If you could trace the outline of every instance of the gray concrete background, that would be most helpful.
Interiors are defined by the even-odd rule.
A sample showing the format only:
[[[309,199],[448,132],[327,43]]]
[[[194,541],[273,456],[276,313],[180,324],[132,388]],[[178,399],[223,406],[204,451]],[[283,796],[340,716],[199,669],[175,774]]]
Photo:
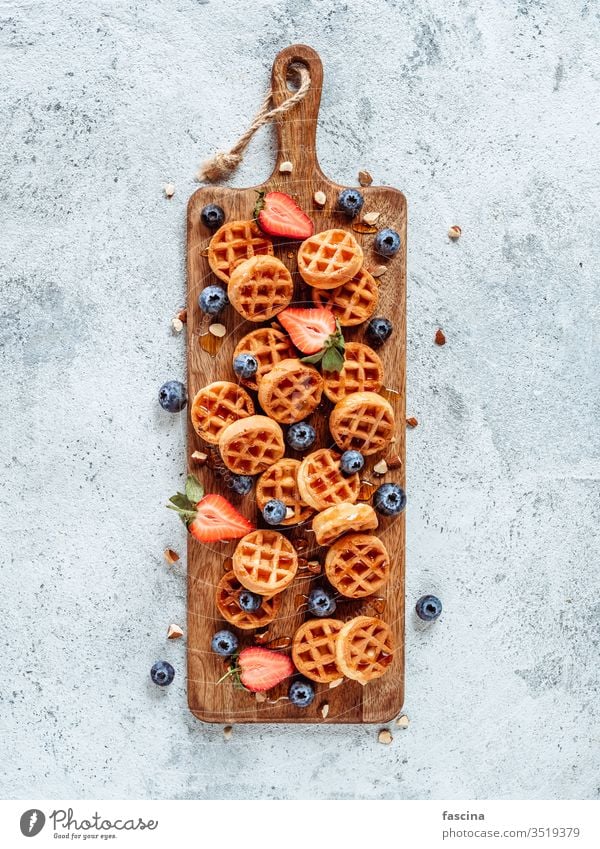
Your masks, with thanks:
[[[598,347],[599,4],[580,0],[386,0],[248,0],[243,4],[195,0],[4,2],[0,4],[2,323],[4,406],[2,437],[3,590],[2,791],[7,798],[272,798],[598,798],[599,794]],[[439,592],[446,610],[436,626],[422,631],[407,619],[407,731],[395,728],[392,746],[378,745],[376,727],[236,727],[232,739],[192,718],[185,707],[184,642],[165,643],[167,624],[185,620],[185,568],[168,571],[161,557],[165,546],[184,548],[183,528],[162,506],[180,480],[184,462],[182,421],[159,411],[155,393],[164,379],[184,377],[184,337],[172,337],[169,321],[184,300],[184,213],[198,161],[236,138],[262,99],[275,52],[299,40],[321,51],[326,73],[318,145],[323,170],[351,184],[360,167],[407,193],[410,211],[408,408],[422,423],[408,435],[408,608],[423,591]],[[233,182],[241,186],[256,183],[271,171],[272,137],[264,130]],[[148,668],[158,656],[174,662],[178,677],[167,693],[148,684]],[[460,243],[450,244],[445,233],[452,222],[464,228]],[[431,342],[440,324],[449,342],[442,350]],[[165,180],[177,186],[171,202],[161,195]]]

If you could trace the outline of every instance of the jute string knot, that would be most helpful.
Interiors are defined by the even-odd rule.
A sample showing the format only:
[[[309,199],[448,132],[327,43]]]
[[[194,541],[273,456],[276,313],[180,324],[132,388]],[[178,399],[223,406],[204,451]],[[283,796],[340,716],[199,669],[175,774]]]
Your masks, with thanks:
[[[287,112],[304,99],[310,87],[311,80],[308,69],[300,65],[294,68],[299,78],[299,87],[293,94],[280,105],[272,108],[272,90],[270,90],[249,128],[228,151],[219,151],[201,165],[196,175],[197,181],[215,182],[224,179],[238,167],[253,136],[260,127],[275,120],[281,115]]]

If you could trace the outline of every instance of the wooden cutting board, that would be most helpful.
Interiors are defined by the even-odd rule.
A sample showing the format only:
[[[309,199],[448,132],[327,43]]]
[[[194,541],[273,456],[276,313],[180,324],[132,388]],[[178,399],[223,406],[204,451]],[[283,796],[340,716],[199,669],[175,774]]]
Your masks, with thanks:
[[[361,477],[376,484],[392,479],[404,487],[406,323],[406,200],[402,193],[390,187],[361,187],[365,200],[363,212],[379,211],[378,227],[391,226],[402,235],[402,248],[393,259],[386,261],[373,252],[373,235],[356,232],[347,218],[334,210],[338,194],[344,187],[323,176],[316,157],[315,138],[324,71],[318,54],[307,46],[295,45],[280,52],[271,70],[274,101],[279,105],[291,95],[288,83],[290,65],[300,62],[308,68],[312,84],[304,100],[282,116],[277,126],[278,144],[277,160],[271,177],[263,184],[245,189],[207,186],[196,191],[189,200],[187,220],[188,303],[187,308],[188,393],[191,400],[199,389],[216,379],[236,380],[232,367],[232,353],[240,338],[258,326],[245,321],[229,306],[220,318],[228,333],[221,341],[208,332],[208,323],[198,307],[197,297],[204,286],[219,282],[210,270],[206,254],[211,232],[200,223],[200,211],[208,202],[221,205],[228,220],[252,218],[257,190],[278,190],[291,194],[314,221],[316,232],[334,227],[349,228],[363,248],[368,270],[385,263],[387,270],[379,279],[380,294],[377,314],[387,316],[394,323],[394,334],[378,352],[385,366],[385,394],[394,407],[397,424],[395,449],[402,460],[402,467],[378,478],[371,469],[378,456],[372,457]],[[188,537],[188,700],[191,711],[201,720],[220,723],[249,722],[361,723],[389,721],[403,707],[404,675],[404,606],[405,530],[404,515],[392,520],[381,519],[379,531],[392,558],[392,578],[377,599],[340,602],[334,617],[344,619],[362,614],[379,615],[392,626],[397,646],[393,663],[383,677],[365,686],[346,680],[334,689],[317,684],[317,698],[307,710],[295,709],[285,697],[288,687],[282,684],[265,702],[257,702],[253,695],[236,689],[230,681],[216,684],[225,671],[224,661],[209,650],[213,632],[229,625],[219,618],[214,599],[216,586],[237,543],[222,543],[209,548]],[[302,596],[320,580],[304,570],[284,595],[280,616],[269,628],[265,644],[285,650],[298,626],[307,618]],[[201,466],[192,456],[193,452],[209,450],[190,425],[188,416],[188,468],[202,480],[206,491],[224,494],[252,521],[261,523],[252,494],[243,498],[228,491],[214,466],[214,448],[207,464]],[[295,280],[294,302],[308,302],[309,292],[296,270],[297,243],[275,242],[275,253],[289,268]],[[309,524],[286,534],[296,545],[309,545],[300,555],[310,560],[315,543]],[[311,418],[319,433],[318,447],[333,445],[327,429],[328,401]],[[346,340],[361,340],[364,328],[343,328]],[[312,196],[322,190],[328,199],[324,208],[317,207]],[[241,646],[253,643],[253,632],[239,632]],[[280,173],[279,166],[284,160],[294,163],[292,173]]]

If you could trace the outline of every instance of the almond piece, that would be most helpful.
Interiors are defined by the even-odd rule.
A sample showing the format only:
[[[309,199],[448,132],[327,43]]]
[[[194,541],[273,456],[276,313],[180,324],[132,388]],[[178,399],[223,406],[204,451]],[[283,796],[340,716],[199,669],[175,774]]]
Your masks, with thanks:
[[[403,464],[400,455],[396,453],[394,453],[387,458],[387,464],[389,469],[394,469],[401,468]]]
[[[373,468],[373,472],[378,475],[385,475],[388,470],[388,465],[385,459],[382,459],[376,463]]]
[[[325,701],[321,707],[321,711],[320,711],[323,718],[324,719],[326,719],[329,713],[329,704]]]
[[[170,183],[165,183],[163,189],[164,189],[164,193],[167,198],[172,198],[175,192],[175,188],[174,184]]]
[[[409,717],[403,714],[396,720],[396,725],[399,727],[404,729],[408,728],[409,724]]]
[[[256,692],[255,695],[255,699],[257,703],[263,703],[267,701],[267,696],[262,692]]]
[[[208,456],[205,452],[199,451],[194,451],[191,456],[200,466],[207,462]]]
[[[377,278],[383,275],[387,270],[387,266],[383,265],[378,265],[370,272],[373,277]]]
[[[392,743],[393,739],[391,732],[387,729],[382,729],[378,735],[378,742],[386,745]]]
[[[167,636],[168,639],[180,639],[183,635],[183,631],[179,625],[175,624],[171,624],[168,629]]]
[[[460,225],[452,225],[448,231],[448,235],[450,239],[456,240],[461,237],[462,231]]]
[[[342,678],[337,679],[329,683],[329,689],[332,689],[336,688],[342,684],[344,680],[343,676]]]
[[[358,176],[359,184],[364,187],[372,185],[373,180],[372,176],[368,171],[364,170],[359,170]]]
[[[184,325],[182,321],[178,318],[174,317],[171,322],[172,329],[174,333],[180,333],[183,329]]]
[[[173,565],[175,563],[180,560],[180,555],[175,551],[167,547],[164,552],[164,558],[169,565]]]
[[[294,515],[294,511],[292,508],[288,507],[287,506],[286,511],[285,519],[291,519]]]
[[[414,428],[418,425],[418,421],[416,417],[412,416],[414,417],[407,418],[406,421],[407,426]]]
[[[187,321],[187,308],[182,308],[177,314],[176,318],[178,318],[184,325]]]
[[[446,341],[446,339],[445,335],[441,329],[442,328],[438,328],[435,335],[435,339],[434,340],[437,345],[441,346],[445,345]]]
[[[216,337],[221,338],[225,336],[227,332],[226,327],[222,324],[218,323],[214,323],[209,326],[209,332]]]
[[[321,207],[325,205],[327,200],[326,195],[323,191],[316,191],[313,196],[314,201],[317,205]]]
[[[373,211],[373,212],[366,213],[363,217],[363,221],[368,225],[374,225],[382,213]]]
[[[293,170],[293,165],[291,161],[285,161],[280,164],[279,169],[280,173],[291,173]]]
[[[223,732],[224,739],[227,740],[231,739],[233,732],[233,727],[229,725],[224,727]]]

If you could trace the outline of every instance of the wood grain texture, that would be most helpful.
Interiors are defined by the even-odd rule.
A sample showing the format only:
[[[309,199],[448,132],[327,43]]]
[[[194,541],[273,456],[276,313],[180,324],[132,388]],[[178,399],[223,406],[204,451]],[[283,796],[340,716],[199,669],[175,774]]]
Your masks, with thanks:
[[[365,686],[347,680],[334,689],[318,684],[315,703],[303,711],[293,707],[284,697],[288,688],[284,684],[259,704],[252,695],[234,688],[230,683],[215,684],[226,670],[223,661],[210,652],[210,639],[217,629],[228,626],[217,614],[214,599],[215,587],[224,570],[224,561],[235,550],[235,542],[208,547],[188,538],[188,700],[191,711],[201,720],[222,723],[245,722],[318,722],[341,723],[386,722],[402,708],[404,691],[404,611],[405,525],[403,516],[392,520],[381,519],[378,532],[392,556],[392,578],[380,596],[385,599],[382,617],[392,625],[396,642],[394,662],[384,677]],[[336,226],[352,228],[345,217],[334,210],[338,194],[343,187],[325,178],[316,159],[315,139],[323,72],[317,52],[298,44],[278,54],[271,73],[275,103],[283,102],[289,94],[287,76],[291,63],[301,62],[309,68],[312,84],[306,98],[278,122],[278,153],[274,172],[264,184],[246,189],[208,187],[197,190],[189,200],[187,221],[188,332],[188,388],[190,401],[201,387],[216,379],[236,380],[232,367],[232,352],[242,336],[259,326],[245,321],[229,306],[220,319],[228,333],[216,351],[209,353],[202,347],[215,342],[197,305],[198,294],[207,284],[219,282],[210,271],[205,252],[212,233],[200,223],[200,211],[210,201],[222,205],[228,220],[251,218],[257,190],[280,190],[291,194],[314,220],[316,232]],[[365,266],[370,269],[385,263],[388,271],[378,279],[380,291],[377,314],[388,316],[394,323],[394,335],[379,351],[385,370],[385,393],[394,407],[397,425],[395,449],[402,460],[402,466],[380,478],[371,471],[379,456],[371,457],[362,477],[377,484],[389,479],[404,485],[406,325],[406,202],[403,194],[391,187],[361,187],[365,200],[363,211],[380,211],[377,227],[391,226],[402,235],[402,249],[387,263],[372,251],[373,235],[354,232],[365,253]],[[189,469],[203,481],[206,491],[224,493],[249,519],[261,523],[252,494],[244,498],[230,494],[219,470],[218,452],[209,450],[188,424]],[[290,638],[306,617],[301,598],[318,580],[304,572],[285,593],[279,618],[269,627],[269,641]],[[297,243],[275,242],[275,254],[289,267],[295,282],[294,302],[309,302],[309,291],[296,270]],[[378,603],[368,599],[340,603],[335,617],[343,619],[362,614],[378,615]],[[332,405],[325,401],[310,420],[317,429],[320,447],[333,444],[326,423]],[[324,551],[316,548],[309,524],[284,532],[293,541],[306,540],[310,548],[300,556],[323,559]],[[200,468],[191,455],[195,450],[211,453],[210,463]],[[344,329],[346,340],[362,340],[364,327]],[[316,206],[312,196],[319,189],[328,197],[324,209]],[[279,164],[288,159],[295,166],[292,174],[279,173]],[[252,632],[239,633],[241,646],[252,643]],[[322,718],[323,703],[330,705],[327,719]],[[302,457],[288,450],[290,456]]]

